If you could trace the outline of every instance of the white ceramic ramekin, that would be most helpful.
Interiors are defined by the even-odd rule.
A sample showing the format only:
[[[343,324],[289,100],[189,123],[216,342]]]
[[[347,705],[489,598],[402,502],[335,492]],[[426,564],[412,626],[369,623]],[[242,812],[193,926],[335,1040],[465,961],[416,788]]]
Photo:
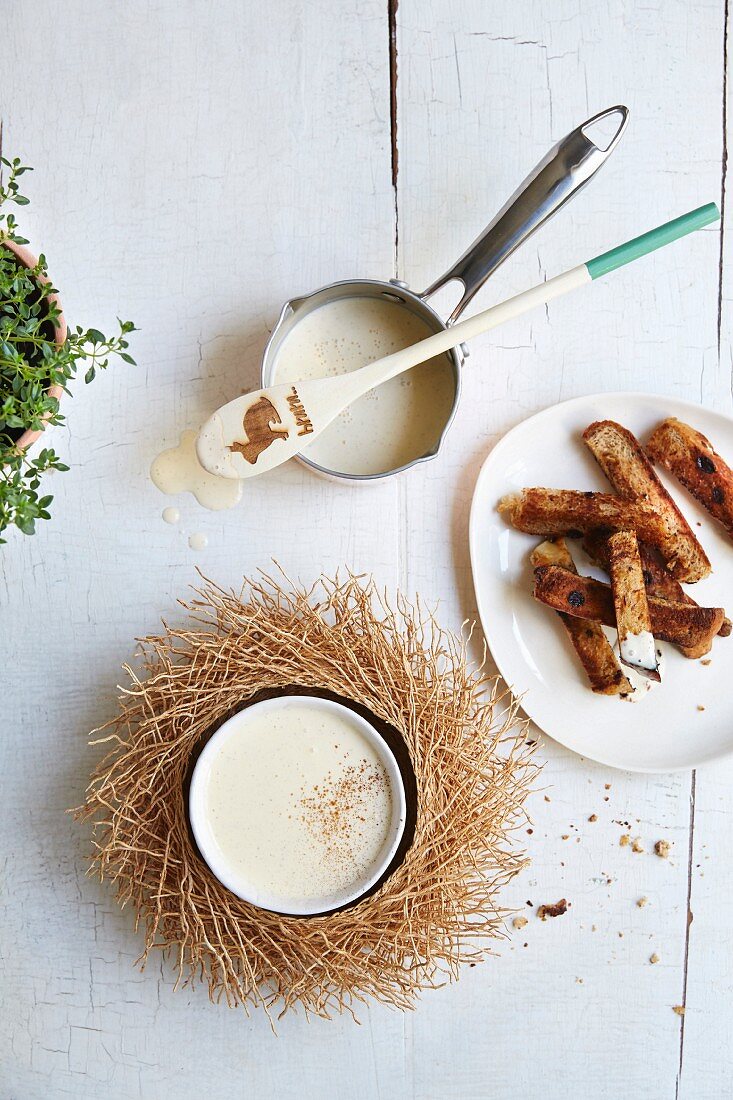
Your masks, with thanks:
[[[404,785],[401,773],[391,749],[372,725],[350,708],[333,701],[312,696],[289,695],[265,700],[243,709],[224,722],[206,744],[193,770],[189,794],[189,813],[192,830],[202,858],[219,881],[238,897],[262,908],[297,916],[311,916],[333,910],[352,903],[368,892],[386,871],[394,857],[404,832],[406,817],[406,802]],[[213,762],[225,742],[238,734],[249,719],[266,711],[281,712],[295,706],[307,706],[325,713],[337,713],[349,722],[374,749],[389,779],[392,793],[392,814],[387,835],[378,855],[366,874],[356,881],[350,889],[326,897],[317,896],[306,899],[300,904],[283,909],[283,898],[267,895],[248,882],[224,861],[213,834],[206,810],[206,787]]]

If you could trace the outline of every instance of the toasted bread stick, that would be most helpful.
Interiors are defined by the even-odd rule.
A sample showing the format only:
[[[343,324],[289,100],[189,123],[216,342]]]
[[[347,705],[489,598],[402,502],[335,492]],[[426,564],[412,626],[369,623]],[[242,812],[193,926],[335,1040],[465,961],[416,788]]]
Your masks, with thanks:
[[[623,499],[640,501],[653,507],[657,515],[660,529],[664,531],[665,553],[668,559],[681,556],[696,564],[701,577],[711,570],[709,560],[690,526],[677,505],[662,484],[638,441],[630,431],[614,421],[605,420],[592,423],[583,434],[583,438],[614,489]]]
[[[657,550],[642,542],[639,546],[639,550],[647,595],[674,602],[697,606],[696,602],[671,575],[665,568]],[[587,533],[583,541],[583,549],[596,564],[608,572],[608,537],[599,531]],[[712,638],[710,644],[701,650],[699,646],[690,648],[679,646],[680,650],[685,657],[695,659],[706,655],[712,645]],[[730,619],[725,617],[718,632],[720,637],[729,637],[733,629]]]
[[[658,547],[673,576],[678,580],[695,581],[706,575],[709,570],[685,543],[670,539],[667,530],[652,506],[639,501],[626,501],[610,494],[542,488],[524,488],[520,492],[507,495],[499,503],[499,511],[519,530],[536,535],[578,535],[600,528],[609,533],[614,530],[635,530],[639,539]]]
[[[650,679],[657,681],[661,679],[658,664],[655,640],[651,630],[651,623],[641,562],[636,534],[632,531],[617,531],[608,537],[609,568],[615,611],[621,661]]]
[[[558,610],[578,617],[591,619],[609,626],[616,626],[615,606],[610,586],[593,578],[573,575],[556,566],[542,566],[535,569],[534,595],[539,600]],[[669,602],[652,597],[648,599],[651,628],[655,637],[679,645],[691,647],[710,641],[720,628],[724,613],[721,608],[707,608]]]
[[[620,667],[612,647],[599,623],[569,615],[563,612],[557,612],[595,693],[608,695],[631,694],[634,689]],[[559,538],[553,541],[546,541],[538,545],[532,553],[530,559],[533,566],[556,565],[572,574],[578,573],[564,539]]]
[[[658,425],[648,442],[647,449],[653,460],[671,472],[726,530],[733,539],[733,471],[716,452],[708,439],[689,425],[674,418],[669,418]]]

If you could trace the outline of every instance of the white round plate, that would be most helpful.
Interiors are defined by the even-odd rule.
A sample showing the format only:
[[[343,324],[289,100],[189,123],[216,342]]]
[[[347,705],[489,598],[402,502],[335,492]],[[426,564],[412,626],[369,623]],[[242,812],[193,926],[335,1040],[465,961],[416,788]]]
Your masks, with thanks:
[[[653,772],[688,769],[733,752],[733,692],[729,689],[733,667],[733,638],[715,638],[708,665],[684,658],[674,647],[659,642],[664,652],[663,683],[654,686],[637,702],[593,694],[557,615],[533,599],[530,552],[541,539],[512,530],[497,511],[497,503],[504,494],[530,486],[610,491],[607,480],[580,436],[589,423],[601,419],[617,420],[645,442],[656,423],[673,415],[700,430],[727,461],[733,465],[733,419],[690,403],[654,395],[627,393],[586,396],[556,405],[522,422],[499,441],[484,463],[475,488],[470,519],[470,551],[478,608],[485,635],[500,673],[520,698],[524,712],[548,735],[579,754],[619,769]],[[733,608],[733,541],[678,483],[660,471],[660,477],[696,532],[713,565],[712,576],[686,588],[699,604]],[[570,542],[581,572],[598,574]]]

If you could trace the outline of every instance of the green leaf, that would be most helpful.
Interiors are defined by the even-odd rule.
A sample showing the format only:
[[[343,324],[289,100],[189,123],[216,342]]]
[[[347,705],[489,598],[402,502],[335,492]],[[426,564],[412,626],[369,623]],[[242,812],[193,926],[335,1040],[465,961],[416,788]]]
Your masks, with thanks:
[[[71,327],[63,346],[57,347],[53,338],[53,327],[59,321],[60,309],[53,297],[56,291],[49,279],[45,254],[41,254],[34,269],[23,268],[9,250],[0,248],[0,534],[15,524],[24,534],[33,534],[37,520],[48,519],[52,495],[39,496],[42,479],[48,470],[68,471],[69,467],[47,446],[34,456],[18,450],[16,440],[24,430],[46,428],[64,421],[57,399],[49,396],[49,387],[60,386],[72,398],[69,385],[84,363],[86,382],[91,382],[102,368],[115,357],[130,365],[135,365],[125,337],[136,329],[133,322],[118,319],[119,332],[110,338],[97,328]],[[25,243],[11,208],[29,204],[19,187],[20,176],[31,169],[18,159],[0,158],[6,176],[0,183],[0,239]]]

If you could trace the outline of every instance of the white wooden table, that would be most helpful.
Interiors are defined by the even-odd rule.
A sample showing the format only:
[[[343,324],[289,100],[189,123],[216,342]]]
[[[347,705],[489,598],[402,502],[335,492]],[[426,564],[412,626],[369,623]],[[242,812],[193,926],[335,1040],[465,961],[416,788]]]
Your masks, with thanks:
[[[270,0],[270,4],[159,0],[115,4],[20,0],[3,11],[2,110],[4,151],[36,166],[23,219],[33,246],[46,252],[71,322],[112,326],[116,314],[135,319],[137,368],[116,367],[65,404],[69,424],[52,439],[73,469],[52,479],[54,521],[0,550],[3,676],[0,1096],[4,1100],[253,1097],[583,1098],[648,1096],[694,1100],[731,1095],[733,766],[724,763],[690,774],[647,777],[607,771],[542,741],[545,791],[532,797],[531,866],[505,895],[528,913],[529,924],[456,984],[427,995],[412,1015],[371,1008],[361,1024],[285,1019],[276,1039],[265,1019],[209,1005],[204,988],[173,994],[167,968],[134,969],[142,941],[103,887],[84,879],[87,836],[63,811],[80,802],[97,750],[86,747],[87,732],[112,713],[119,665],[193,582],[195,564],[226,585],[276,559],[303,581],[342,565],[374,573],[380,584],[438,601],[441,621],[455,628],[476,614],[467,550],[468,505],[479,466],[497,438],[524,417],[561,399],[600,390],[644,389],[732,410],[729,244],[713,229],[649,260],[473,345],[460,413],[442,457],[403,478],[364,489],[325,484],[294,463],[251,485],[240,508],[217,516],[182,501],[182,528],[209,534],[210,547],[196,556],[182,532],[161,522],[163,500],[145,476],[152,456],[223,399],[256,382],[260,353],[283,299],[337,278],[398,276],[421,288],[457,256],[549,146],[590,114],[619,101],[631,107],[630,131],[598,179],[495,276],[478,301],[485,305],[702,202],[725,199],[726,32],[723,0],[608,3],[409,0],[388,0]],[[529,907],[566,896],[573,904],[565,918],[541,923]],[[643,855],[618,846],[623,830],[643,838]],[[661,837],[674,843],[668,862],[650,853]]]

